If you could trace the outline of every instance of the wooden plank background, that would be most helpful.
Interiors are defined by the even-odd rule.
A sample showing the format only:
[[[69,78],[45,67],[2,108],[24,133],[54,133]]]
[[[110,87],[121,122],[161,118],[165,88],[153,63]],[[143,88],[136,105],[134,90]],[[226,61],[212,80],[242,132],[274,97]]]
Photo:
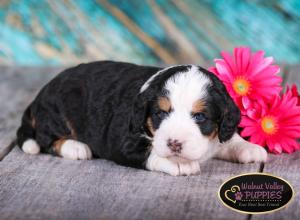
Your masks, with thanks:
[[[255,50],[262,49],[282,63],[298,63],[300,59],[300,0],[280,0],[258,1],[236,0],[198,0],[101,0],[0,0],[0,64],[43,65],[65,65],[98,59],[111,59],[127,61],[138,63],[158,65],[178,63],[196,63],[203,64],[218,56],[221,50],[232,50],[233,46],[248,45]]]

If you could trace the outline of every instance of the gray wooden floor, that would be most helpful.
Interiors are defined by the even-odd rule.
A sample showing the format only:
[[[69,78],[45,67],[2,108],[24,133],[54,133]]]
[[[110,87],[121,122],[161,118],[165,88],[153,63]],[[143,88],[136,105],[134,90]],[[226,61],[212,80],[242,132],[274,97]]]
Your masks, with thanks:
[[[217,160],[211,160],[202,165],[202,172],[200,176],[182,177],[174,177],[159,173],[151,172],[118,166],[111,162],[103,160],[79,161],[70,161],[48,155],[31,156],[25,154],[12,144],[15,137],[15,132],[20,122],[21,115],[25,108],[33,99],[40,88],[63,68],[0,67],[0,98],[1,102],[0,115],[0,213],[1,219],[246,219],[299,219],[300,213],[300,198],[298,191],[300,187],[300,151],[290,155],[269,155],[268,163],[244,165]],[[227,178],[247,172],[261,172],[274,174],[284,178],[290,182],[296,191],[296,196],[293,202],[287,207],[277,212],[263,215],[249,215],[237,213],[223,206],[217,197],[218,188]],[[284,74],[285,82],[300,84],[300,66],[285,68]]]

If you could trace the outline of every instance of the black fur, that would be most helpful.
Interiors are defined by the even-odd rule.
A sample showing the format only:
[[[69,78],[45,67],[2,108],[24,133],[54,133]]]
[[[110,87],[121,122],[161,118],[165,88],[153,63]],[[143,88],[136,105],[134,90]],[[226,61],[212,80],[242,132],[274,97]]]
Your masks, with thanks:
[[[109,159],[123,165],[140,168],[144,168],[148,156],[151,143],[143,134],[149,134],[146,125],[146,119],[149,115],[153,115],[153,104],[159,94],[163,94],[162,88],[167,79],[178,72],[188,71],[188,66],[179,66],[165,70],[163,74],[158,75],[144,92],[140,93],[141,87],[150,77],[162,69],[155,67],[139,66],[133,64],[109,61],[101,61],[87,64],[82,64],[76,67],[68,69],[62,72],[43,88],[24,113],[21,126],[17,132],[18,145],[22,146],[25,141],[30,138],[35,139],[40,146],[42,152],[55,154],[52,148],[53,143],[62,138],[69,138],[78,140],[88,145],[94,157]],[[239,112],[220,81],[212,74],[206,70],[199,67],[201,71],[207,74],[212,79],[213,84],[209,89],[209,96],[207,101],[210,105],[208,114],[210,118],[206,125],[202,125],[201,131],[208,134],[212,132],[217,126],[219,130],[219,138],[221,142],[228,140],[233,134],[239,121]],[[75,131],[76,137],[71,133]],[[154,126],[159,127],[159,123]]]
[[[218,138],[221,143],[226,141],[230,139],[236,131],[238,125],[240,121],[240,111],[228,93],[225,87],[221,81],[212,73],[201,67],[199,67],[199,70],[207,75],[211,79],[213,83],[208,89],[209,95],[206,100],[209,106],[208,109],[212,112],[211,116],[213,119],[213,121],[217,121],[218,131]]]

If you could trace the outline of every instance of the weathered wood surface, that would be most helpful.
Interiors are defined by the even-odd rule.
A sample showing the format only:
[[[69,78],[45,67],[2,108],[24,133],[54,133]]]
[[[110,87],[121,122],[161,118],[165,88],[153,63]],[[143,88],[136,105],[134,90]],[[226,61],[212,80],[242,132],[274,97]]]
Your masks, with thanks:
[[[150,172],[123,167],[104,160],[80,161],[71,161],[48,155],[31,156],[25,154],[15,147],[0,163],[0,213],[1,219],[149,219],[269,219],[298,219],[300,202],[299,189],[300,151],[290,155],[269,155],[269,161],[264,164],[264,169],[260,170],[260,164],[249,164],[245,165],[216,160],[211,160],[203,164],[201,175],[189,177],[173,177],[160,173]],[[223,181],[235,175],[250,172],[260,172],[260,171],[277,175],[284,178],[290,182],[296,191],[296,197],[286,208],[275,213],[255,216],[240,214],[230,210],[223,206],[217,197],[217,191]],[[62,68],[14,68],[0,67],[0,93],[5,95],[6,99],[2,100],[0,138],[2,151],[13,138],[21,116],[22,112],[40,88]],[[288,79],[296,77],[299,67],[295,66],[288,75]]]
[[[281,177],[288,181],[293,187],[295,191],[296,195],[294,199],[287,207],[282,210],[273,213],[255,216],[251,219],[256,220],[262,220],[267,219],[265,220],[273,219],[280,220],[299,219],[300,213],[300,196],[299,192],[300,188],[300,151],[290,155],[285,154],[279,156],[277,155],[269,155],[269,161],[265,165],[263,171],[265,173],[267,173]]]
[[[28,1],[10,0],[0,0],[0,63],[11,63],[30,65],[68,64],[97,59],[115,59],[146,64],[198,63],[203,64],[205,60],[211,60],[219,55],[219,51],[224,49],[230,51],[235,47],[241,45],[248,45],[255,50],[264,49],[268,55],[273,55],[278,62],[285,62],[296,63],[300,61],[300,6],[298,0],[280,1],[273,0],[265,1],[251,1],[243,0],[239,1],[213,0],[200,1],[192,0],[149,0],[145,1],[135,0],[128,1],[120,0],[66,0],[62,1],[54,0],[32,0]]]
[[[217,192],[222,182],[234,175],[246,172],[258,172],[259,164],[242,165],[218,160],[212,160],[202,165],[202,175],[186,177],[174,177],[162,173],[152,172],[119,166],[111,162],[103,160],[79,161],[72,161],[48,155],[33,156],[24,154],[19,148],[15,149],[0,162],[0,213],[1,219],[53,219],[57,220],[64,219],[153,219],[247,219],[247,215],[242,215],[231,210],[222,205],[217,196]]]
[[[9,144],[14,140],[17,127],[20,125],[21,117],[24,110],[28,104],[32,101],[36,94],[38,90],[56,74],[63,68],[37,68],[19,67],[15,68],[9,67],[0,67],[0,101],[1,105],[0,112],[0,161],[9,149]]]

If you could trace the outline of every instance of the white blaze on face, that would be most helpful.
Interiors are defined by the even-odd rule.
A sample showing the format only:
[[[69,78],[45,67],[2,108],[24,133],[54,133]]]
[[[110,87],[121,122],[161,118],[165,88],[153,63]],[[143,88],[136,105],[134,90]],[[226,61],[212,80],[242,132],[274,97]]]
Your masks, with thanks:
[[[176,156],[190,160],[199,160],[207,152],[210,142],[209,138],[203,135],[191,115],[193,104],[198,101],[204,99],[207,95],[207,87],[210,83],[210,80],[207,76],[200,72],[196,66],[191,66],[188,72],[177,73],[167,81],[164,87],[168,92],[168,98],[172,106],[172,110],[167,118],[162,121],[153,138],[153,149],[158,156],[163,157],[170,157],[175,156],[174,154],[167,145],[168,139],[176,140],[182,144],[182,151]]]

